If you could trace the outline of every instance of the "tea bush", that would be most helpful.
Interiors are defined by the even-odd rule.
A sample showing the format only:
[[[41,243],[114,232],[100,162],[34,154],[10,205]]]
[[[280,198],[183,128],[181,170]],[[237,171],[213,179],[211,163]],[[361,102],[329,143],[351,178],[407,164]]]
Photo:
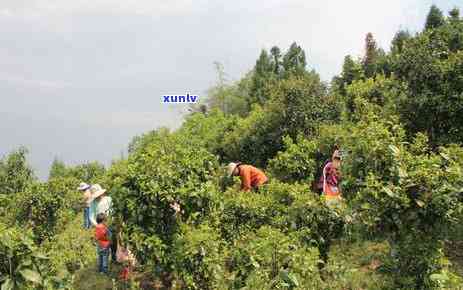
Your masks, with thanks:
[[[0,284],[2,290],[20,290],[25,289],[29,290],[36,289],[57,289],[61,283],[60,279],[52,275],[48,265],[48,258],[42,253],[38,249],[33,240],[33,235],[31,231],[16,227],[8,227],[0,223]]]
[[[35,234],[36,241],[40,243],[62,230],[66,223],[72,219],[72,214],[81,208],[81,202],[79,193],[74,189],[79,180],[72,178],[57,178],[45,183],[34,182],[30,184],[25,191],[17,194],[15,207],[16,217],[18,222],[32,227]]]
[[[308,246],[318,247],[322,258],[326,261],[329,248],[333,240],[340,237],[344,232],[344,212],[337,212],[327,206],[319,196],[309,191],[308,185],[302,184],[288,184],[277,182],[271,182],[257,194],[251,194],[244,192],[227,192],[225,199],[220,225],[223,237],[226,241],[234,245],[238,238],[250,232],[254,232],[263,226],[270,226],[276,228],[285,233],[300,238],[300,242]]]
[[[274,210],[278,206],[272,196],[265,194],[250,194],[246,192],[238,192],[231,190],[227,192],[224,200],[223,209],[219,226],[221,227],[221,236],[227,241],[231,243],[244,234],[250,231],[254,231],[264,225],[272,225],[274,220],[280,216],[280,212],[278,210]]]
[[[388,239],[395,252],[396,278],[397,286],[406,289],[429,289],[435,287],[434,282],[430,280],[430,275],[441,271],[442,241],[448,235],[446,230],[461,217],[462,208],[463,174],[458,156],[450,156],[445,153],[445,149],[441,149],[441,153],[429,153],[423,142],[422,137],[418,137],[414,144],[410,145],[396,144],[389,144],[389,149],[385,157],[393,161],[388,170],[388,174],[378,175],[372,172],[367,179],[366,187],[360,191],[356,201],[360,206],[363,222],[378,234],[382,235]],[[417,154],[420,151],[424,153]]]
[[[282,147],[282,134],[279,122],[280,114],[278,112],[256,106],[246,118],[237,119],[234,130],[225,136],[223,142],[224,159],[231,161],[240,161],[246,163],[252,164],[259,167],[265,167],[267,160],[275,155]]]
[[[265,226],[254,233],[252,232],[241,238],[237,243],[230,262],[230,270],[233,274],[232,289],[312,289],[317,288],[322,284],[317,267],[318,261],[318,251],[314,248],[309,248],[302,245],[298,240],[271,227]]]
[[[22,147],[17,150],[10,153],[6,156],[0,160],[0,194],[13,195],[20,192],[24,191],[29,184],[36,179],[33,171],[27,162],[27,154],[28,152],[26,148]]]
[[[299,135],[295,142],[289,136],[283,137],[284,150],[280,151],[274,158],[269,161],[268,170],[276,177],[283,181],[303,181],[309,184],[313,182],[318,164],[316,162],[317,143],[313,141],[306,139]]]
[[[54,236],[43,244],[41,247],[47,254],[50,258],[51,269],[60,277],[66,278],[81,268],[92,266],[95,261],[95,246],[91,242],[93,239],[93,233],[94,232],[82,229],[82,217],[79,215],[66,226],[65,230]]]
[[[216,230],[205,224],[195,227],[186,225],[182,225],[180,230],[175,239],[173,245],[173,255],[175,258],[175,266],[176,272],[183,283],[184,287],[188,289],[220,289],[219,285],[223,284],[225,265],[223,252],[224,244]]]
[[[229,134],[232,133],[238,120],[236,116],[226,114],[219,110],[212,110],[206,114],[198,113],[193,114],[187,117],[183,125],[178,132],[180,134],[189,136],[197,141],[199,146],[203,147],[212,153],[222,158],[225,156],[225,149],[223,143],[224,138]],[[227,160],[222,160],[226,162]]]
[[[131,242],[136,246],[137,254],[143,262],[154,258],[169,261],[162,255],[164,247],[170,247],[174,236],[178,231],[180,222],[184,221],[194,224],[207,217],[209,212],[214,209],[218,197],[217,193],[215,172],[218,166],[217,158],[203,148],[198,148],[193,139],[186,136],[172,135],[167,134],[164,138],[156,140],[141,147],[130,155],[127,162],[120,162],[117,166],[122,172],[117,172],[110,170],[107,179],[115,179],[111,193],[114,199],[115,213],[127,226],[125,229]],[[179,202],[182,212],[176,216],[171,206],[172,202]]]

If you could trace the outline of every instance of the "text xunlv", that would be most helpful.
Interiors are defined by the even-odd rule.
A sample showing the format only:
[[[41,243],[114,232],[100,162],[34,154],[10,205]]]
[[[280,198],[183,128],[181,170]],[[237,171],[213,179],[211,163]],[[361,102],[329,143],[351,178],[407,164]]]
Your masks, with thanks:
[[[163,102],[166,103],[196,103],[198,100],[198,96],[196,95],[191,95],[188,93],[185,95],[164,95],[163,98]]]

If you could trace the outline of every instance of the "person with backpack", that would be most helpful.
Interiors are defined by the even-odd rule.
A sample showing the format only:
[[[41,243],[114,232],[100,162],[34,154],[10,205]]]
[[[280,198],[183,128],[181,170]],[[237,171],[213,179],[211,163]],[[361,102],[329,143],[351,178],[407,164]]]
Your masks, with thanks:
[[[246,165],[239,162],[237,163],[231,162],[228,166],[228,172],[229,176],[240,176],[241,182],[241,191],[249,191],[252,189],[258,191],[260,187],[266,183],[268,179],[264,172],[259,169],[255,167],[250,165]]]

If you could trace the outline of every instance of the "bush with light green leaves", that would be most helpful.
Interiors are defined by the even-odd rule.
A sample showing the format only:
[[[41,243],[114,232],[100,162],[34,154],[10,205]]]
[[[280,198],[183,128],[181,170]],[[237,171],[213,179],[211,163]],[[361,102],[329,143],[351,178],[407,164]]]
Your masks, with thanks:
[[[181,223],[198,224],[208,216],[210,212],[214,210],[218,200],[216,171],[218,167],[217,158],[206,150],[198,145],[192,137],[166,133],[163,138],[155,138],[148,142],[139,141],[143,146],[139,147],[130,154],[127,161],[121,161],[115,165],[119,170],[109,170],[106,180],[112,180],[110,194],[113,198],[114,206],[114,215],[125,224],[123,230],[129,243],[133,245],[137,255],[142,263],[154,262],[169,268],[173,263],[172,259],[162,253],[168,253],[172,243]],[[171,206],[175,201],[181,206],[181,212],[177,214]]]
[[[289,136],[283,137],[284,150],[280,151],[274,158],[269,161],[268,170],[276,177],[283,181],[303,181],[308,184],[312,183],[315,177],[318,166],[316,156],[318,145],[315,141],[303,138],[300,134],[294,142]]]
[[[30,184],[24,192],[16,194],[15,199],[16,207],[11,209],[10,214],[14,215],[19,223],[29,226],[33,229],[36,241],[40,243],[58,233],[64,228],[66,224],[72,220],[74,215],[79,212],[82,206],[80,193],[75,190],[76,184],[78,184],[78,180],[74,178],[55,178],[46,183],[35,182]]]
[[[319,261],[317,249],[304,246],[299,240],[274,228],[264,226],[256,232],[252,232],[240,238],[233,250],[231,259],[229,263],[229,270],[232,274],[230,281],[230,289],[319,289],[322,284],[317,266]]]
[[[217,230],[206,224],[203,224],[197,227],[182,225],[180,230],[175,239],[173,245],[173,255],[176,257],[175,262],[175,271],[179,278],[187,289],[199,289],[203,290],[212,289],[220,289],[223,284],[225,267],[225,259],[224,250],[225,244],[218,233]]]
[[[63,284],[60,279],[52,275],[49,265],[48,257],[39,251],[33,240],[33,236],[31,231],[16,227],[10,227],[0,224],[0,284],[2,290],[28,290],[63,289]]]
[[[318,248],[322,259],[326,262],[331,243],[336,239],[342,236],[344,232],[345,214],[343,210],[337,211],[328,207],[318,195],[311,192],[307,184],[288,184],[272,181],[258,193],[228,191],[225,195],[223,209],[219,226],[223,237],[230,245],[234,245],[239,238],[251,232],[255,232],[265,225],[278,229],[284,233],[291,234],[295,237],[299,238],[301,243]]]
[[[86,230],[82,228],[82,217],[79,215],[72,221],[68,223],[65,229],[41,245],[41,247],[47,254],[50,258],[50,265],[56,275],[64,279],[69,277],[78,270],[87,267],[92,266],[96,259],[95,248],[94,244],[90,241],[94,239],[92,230]]]
[[[366,181],[366,185],[359,193],[355,201],[358,206],[361,221],[372,231],[388,240],[393,248],[393,271],[395,275],[397,287],[404,289],[434,289],[437,285],[431,276],[442,271],[442,244],[453,224],[458,222],[461,217],[463,196],[463,175],[461,155],[450,153],[461,150],[442,148],[436,153],[432,152],[426,147],[427,141],[424,135],[418,135],[412,144],[402,143],[387,143],[389,149],[385,154],[383,159],[393,160],[388,169],[381,174],[370,172]]]

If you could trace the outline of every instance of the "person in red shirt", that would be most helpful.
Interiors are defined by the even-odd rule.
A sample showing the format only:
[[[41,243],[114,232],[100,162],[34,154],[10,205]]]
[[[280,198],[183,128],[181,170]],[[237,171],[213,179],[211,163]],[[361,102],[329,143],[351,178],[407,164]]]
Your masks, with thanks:
[[[249,191],[252,189],[258,190],[260,186],[266,183],[268,179],[264,172],[257,168],[253,166],[239,163],[233,163],[233,162],[228,165],[228,170],[229,176],[240,176],[241,182],[241,190],[245,191]]]
[[[105,223],[106,219],[106,215],[103,213],[99,213],[96,218],[97,224],[95,228],[95,238],[97,242],[97,252],[98,256],[97,260],[98,266],[98,272],[108,274],[109,267],[108,266],[110,252],[111,240],[111,233]]]

